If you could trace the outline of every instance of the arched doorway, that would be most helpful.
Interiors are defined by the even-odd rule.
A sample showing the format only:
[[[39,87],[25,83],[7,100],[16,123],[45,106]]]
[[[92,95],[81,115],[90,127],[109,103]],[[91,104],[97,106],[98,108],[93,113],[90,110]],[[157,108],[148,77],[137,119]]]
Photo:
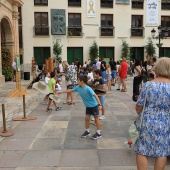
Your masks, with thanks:
[[[11,26],[10,21],[6,18],[2,18],[1,23],[1,48],[6,48],[10,50],[13,55],[13,39]]]

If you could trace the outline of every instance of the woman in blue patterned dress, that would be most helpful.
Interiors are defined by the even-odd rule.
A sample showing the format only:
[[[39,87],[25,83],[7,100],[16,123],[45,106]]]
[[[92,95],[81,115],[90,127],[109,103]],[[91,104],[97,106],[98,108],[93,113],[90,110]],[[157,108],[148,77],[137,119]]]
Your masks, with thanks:
[[[134,149],[136,153],[136,158],[138,170],[147,170],[148,164],[148,157],[156,157],[155,161],[154,170],[164,170],[166,163],[168,154],[170,156],[170,58],[162,57],[164,58],[159,59],[153,68],[157,76],[158,77],[150,82],[145,83],[138,100],[136,104],[136,111],[138,115],[139,113],[139,118],[136,124],[138,129],[140,124],[140,114],[142,110],[144,102],[145,95],[147,95],[145,109],[144,108],[142,127],[141,125],[140,133],[139,137],[135,144]],[[148,86],[148,95],[146,92]]]

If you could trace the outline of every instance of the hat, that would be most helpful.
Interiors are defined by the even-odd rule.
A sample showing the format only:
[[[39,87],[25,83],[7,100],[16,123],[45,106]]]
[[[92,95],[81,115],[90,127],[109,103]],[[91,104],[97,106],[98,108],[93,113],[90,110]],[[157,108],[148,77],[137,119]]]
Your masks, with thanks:
[[[45,94],[49,94],[50,92],[49,86],[44,82],[40,81],[38,82],[37,82],[33,84],[33,88],[37,89],[40,93]]]
[[[103,89],[103,86],[99,84],[98,85],[97,84],[94,90],[94,92],[97,94],[95,95],[102,96],[106,94],[106,89]]]
[[[58,95],[50,94],[49,97],[51,99],[57,103],[61,102],[60,101],[59,96]]]

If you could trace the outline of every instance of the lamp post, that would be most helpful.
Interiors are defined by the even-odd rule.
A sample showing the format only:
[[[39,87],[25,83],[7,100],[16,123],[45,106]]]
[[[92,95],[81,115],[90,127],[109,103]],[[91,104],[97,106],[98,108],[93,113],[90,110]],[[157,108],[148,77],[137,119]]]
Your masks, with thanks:
[[[153,39],[157,39],[160,41],[158,42],[160,43],[156,44],[158,48],[158,55],[160,58],[159,54],[159,50],[161,46],[162,48],[163,43],[161,43],[161,39],[166,39],[168,36],[168,29],[166,28],[162,28],[160,24],[158,27],[158,34],[159,35],[155,36],[156,30],[153,28],[151,31],[151,35]]]

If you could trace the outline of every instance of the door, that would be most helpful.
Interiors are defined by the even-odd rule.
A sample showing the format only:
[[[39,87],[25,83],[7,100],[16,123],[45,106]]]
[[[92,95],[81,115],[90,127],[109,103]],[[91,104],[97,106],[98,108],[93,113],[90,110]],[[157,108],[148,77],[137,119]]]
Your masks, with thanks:
[[[139,59],[143,62],[144,60],[144,47],[131,47],[132,57],[131,55],[131,60],[134,61],[134,59],[138,58]]]
[[[81,63],[82,66],[83,62],[83,47],[68,47],[67,50],[67,60],[70,65],[71,63],[76,61],[76,58],[78,58],[80,63]]]
[[[99,56],[100,58],[104,58],[105,61],[108,62],[110,61],[110,58],[114,58],[112,59],[115,60],[114,55],[114,47],[99,47]]]
[[[170,59],[170,48],[166,48],[162,47],[160,48],[159,49],[159,57],[169,57]]]

